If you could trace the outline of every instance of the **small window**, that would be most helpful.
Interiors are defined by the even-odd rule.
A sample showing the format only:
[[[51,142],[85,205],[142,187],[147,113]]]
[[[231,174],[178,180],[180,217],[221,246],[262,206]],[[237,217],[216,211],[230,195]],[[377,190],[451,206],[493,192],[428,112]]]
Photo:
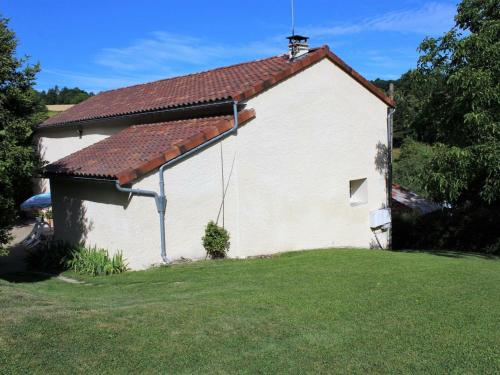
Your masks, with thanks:
[[[368,197],[367,178],[362,179],[350,180],[350,204],[353,206],[368,203]]]

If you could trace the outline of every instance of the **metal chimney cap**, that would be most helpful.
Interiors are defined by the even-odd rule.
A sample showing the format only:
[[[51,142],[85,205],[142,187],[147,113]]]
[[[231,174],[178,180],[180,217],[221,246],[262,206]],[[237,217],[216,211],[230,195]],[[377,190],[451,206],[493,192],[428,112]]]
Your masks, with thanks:
[[[298,35],[292,35],[285,38],[289,40],[290,41],[306,41],[310,38],[309,37]]]

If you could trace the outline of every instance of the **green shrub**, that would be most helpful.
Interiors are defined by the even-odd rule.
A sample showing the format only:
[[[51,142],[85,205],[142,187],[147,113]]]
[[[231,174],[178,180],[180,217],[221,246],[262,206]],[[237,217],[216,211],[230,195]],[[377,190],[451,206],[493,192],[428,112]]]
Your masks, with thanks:
[[[88,248],[82,243],[76,246],[63,242],[56,242],[50,244],[44,245],[34,250],[29,251],[26,260],[30,269],[54,273],[58,273],[70,269],[78,273],[95,276],[98,275],[107,275],[121,273],[127,271],[127,265],[120,251],[110,258],[106,249]]]
[[[100,275],[108,275],[121,273],[126,271],[127,267],[121,252],[118,252],[110,258],[107,250],[103,249],[99,249],[96,247],[90,248],[80,245],[73,250],[71,257],[67,262],[68,268],[78,273],[95,276]]]
[[[202,237],[203,245],[208,255],[213,259],[224,258],[230,246],[230,241],[229,243],[230,236],[227,230],[219,226],[211,220],[207,225],[205,229],[205,236]]]

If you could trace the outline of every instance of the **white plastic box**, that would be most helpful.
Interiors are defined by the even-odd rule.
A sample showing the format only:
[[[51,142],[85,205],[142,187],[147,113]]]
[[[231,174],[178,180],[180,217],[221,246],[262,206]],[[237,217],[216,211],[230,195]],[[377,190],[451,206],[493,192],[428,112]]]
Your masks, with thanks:
[[[380,209],[373,211],[369,212],[370,226],[373,229],[386,229],[390,227],[391,223],[391,213],[389,208],[382,208],[384,209]]]

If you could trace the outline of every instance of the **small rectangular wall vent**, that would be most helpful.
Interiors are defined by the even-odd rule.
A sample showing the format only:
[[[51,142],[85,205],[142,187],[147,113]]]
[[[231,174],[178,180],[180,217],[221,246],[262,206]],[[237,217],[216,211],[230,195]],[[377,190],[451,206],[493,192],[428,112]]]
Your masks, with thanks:
[[[352,206],[364,204],[368,202],[368,193],[367,178],[362,179],[350,180],[349,184],[350,194],[350,203]]]

